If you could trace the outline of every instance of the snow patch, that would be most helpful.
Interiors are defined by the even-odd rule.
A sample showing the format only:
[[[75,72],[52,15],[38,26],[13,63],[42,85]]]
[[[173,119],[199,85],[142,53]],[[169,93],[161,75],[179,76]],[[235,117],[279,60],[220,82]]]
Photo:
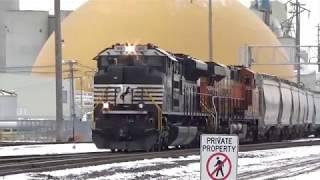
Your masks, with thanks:
[[[3,156],[15,156],[34,155],[55,154],[67,154],[76,153],[97,152],[107,152],[111,150],[99,149],[97,149],[95,145],[92,143],[75,143],[73,144],[56,144],[36,145],[30,145],[10,146],[0,146],[0,157]]]

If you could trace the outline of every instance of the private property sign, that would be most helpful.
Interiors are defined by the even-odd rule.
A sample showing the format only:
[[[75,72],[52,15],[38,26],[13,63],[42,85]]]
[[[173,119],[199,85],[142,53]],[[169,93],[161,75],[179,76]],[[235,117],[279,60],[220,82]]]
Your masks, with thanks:
[[[238,136],[229,135],[209,134],[201,134],[201,145],[200,149],[201,161],[201,180],[237,180],[237,167],[238,151],[239,145]]]

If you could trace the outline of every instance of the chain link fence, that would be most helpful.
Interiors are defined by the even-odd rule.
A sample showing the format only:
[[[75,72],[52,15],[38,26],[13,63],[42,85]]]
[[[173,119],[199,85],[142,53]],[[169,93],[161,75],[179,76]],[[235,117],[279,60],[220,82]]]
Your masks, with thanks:
[[[3,119],[0,123],[0,142],[55,142],[56,132],[56,120],[10,120],[4,121]],[[65,142],[73,140],[77,142],[91,142],[91,131],[92,121],[75,121],[73,124],[73,121],[65,120],[67,121],[63,121],[63,137]]]

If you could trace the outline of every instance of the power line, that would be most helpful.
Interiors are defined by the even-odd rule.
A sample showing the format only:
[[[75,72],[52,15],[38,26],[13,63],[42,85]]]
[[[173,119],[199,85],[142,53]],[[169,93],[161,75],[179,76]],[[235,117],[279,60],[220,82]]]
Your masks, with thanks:
[[[26,68],[31,68],[29,69],[33,68],[31,69],[36,68],[52,68],[56,66],[54,65],[46,65],[42,66],[12,66],[0,67],[0,69],[11,69]]]
[[[213,25],[212,18],[212,0],[209,0],[209,4],[208,9],[209,7],[208,14],[208,34],[209,48],[208,46],[209,50],[209,61],[212,62],[213,60],[213,36],[212,29],[213,31],[212,23]]]
[[[96,71],[96,68],[93,68],[89,66],[85,65],[81,63],[77,62],[77,64],[75,64],[85,68]]]
[[[55,74],[55,71],[38,71],[40,72],[34,71],[20,70],[14,71],[10,70],[12,71],[1,71],[0,69],[0,73],[4,73],[2,74],[8,73],[6,74],[15,73],[23,73],[38,74]],[[62,73],[68,73],[71,71],[69,70],[63,70]],[[81,71],[75,69],[72,71],[76,72],[80,72]]]
[[[318,49],[318,63],[320,64],[320,24],[319,24],[315,27],[317,27],[317,35]],[[318,67],[318,72],[320,72],[320,65]]]

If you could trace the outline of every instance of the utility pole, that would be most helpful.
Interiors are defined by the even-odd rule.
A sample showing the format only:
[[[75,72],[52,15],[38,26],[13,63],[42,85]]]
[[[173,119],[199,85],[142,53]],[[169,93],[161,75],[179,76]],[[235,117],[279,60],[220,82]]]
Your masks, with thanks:
[[[296,23],[295,43],[296,45],[296,56],[295,60],[297,64],[296,66],[297,70],[297,83],[300,83],[301,81],[301,70],[300,59],[301,55],[300,50],[300,38],[301,34],[300,27],[301,29],[300,22],[301,13],[307,10],[310,14],[310,10],[307,9],[303,7],[306,4],[302,4],[298,1],[300,0],[295,0],[295,2],[291,2],[294,0],[291,0],[286,3],[290,3],[293,7],[294,5],[294,14],[292,17],[292,18],[295,17]]]
[[[320,24],[319,24],[315,27],[317,27],[317,35],[318,49],[318,64],[319,62],[318,68],[318,72],[320,72]]]
[[[212,25],[212,0],[209,0],[209,5],[208,9],[209,7],[208,16],[208,22],[209,20],[208,24],[209,28],[208,26],[208,31],[209,47],[209,61],[212,62],[213,60],[213,39],[212,28],[213,30]]]
[[[76,62],[72,60],[67,62],[69,64],[70,76],[70,112],[72,124],[73,125],[72,128],[72,138],[74,142],[75,140],[75,121],[76,117],[75,110],[75,106],[74,95],[75,97],[74,88],[74,66],[76,63]]]
[[[82,119],[83,113],[83,77],[80,77],[80,85],[81,89],[80,96],[80,105],[81,103],[80,110],[81,108],[80,112],[82,112],[80,114]]]
[[[297,47],[296,48],[296,63],[298,63],[297,66],[297,83],[299,84],[301,81],[301,73],[300,56],[300,46],[299,48],[300,44],[300,4],[298,0],[296,0],[295,10],[296,18],[296,32],[295,43]]]
[[[62,50],[61,39],[62,41],[61,34],[61,27],[60,6],[60,0],[55,0],[54,3],[55,23],[55,62],[56,82],[56,141],[58,142],[62,142],[63,140],[63,108],[62,89]]]

